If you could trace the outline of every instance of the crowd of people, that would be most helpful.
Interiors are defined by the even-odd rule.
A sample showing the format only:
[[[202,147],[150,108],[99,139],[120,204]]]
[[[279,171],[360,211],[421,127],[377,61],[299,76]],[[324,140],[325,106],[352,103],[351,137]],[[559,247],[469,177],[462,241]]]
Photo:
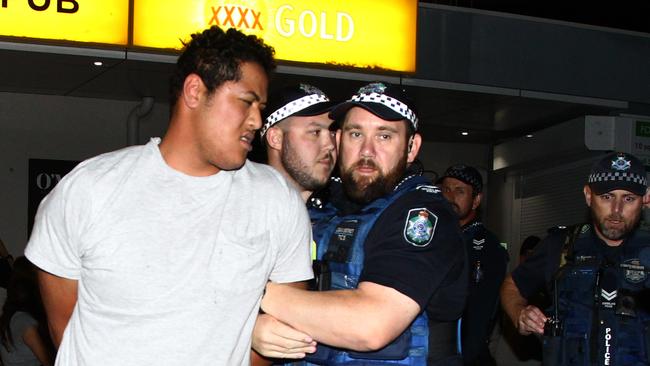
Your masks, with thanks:
[[[306,84],[291,85],[268,96],[268,83],[275,66],[272,48],[255,36],[213,27],[193,35],[180,56],[171,83],[171,112],[168,131],[162,139],[93,157],[71,171],[41,203],[24,257],[17,257],[6,285],[7,295],[0,318],[0,356],[7,365],[56,365],[268,365],[275,363],[311,365],[497,365],[490,343],[496,323],[503,330],[508,320],[519,336],[540,335],[520,344],[538,353],[544,335],[543,359],[549,365],[650,365],[650,313],[644,296],[648,238],[638,227],[642,208],[648,201],[644,164],[628,153],[611,153],[595,163],[583,191],[593,222],[559,231],[542,240],[531,238],[523,243],[518,267],[508,275],[508,251],[480,219],[485,180],[477,168],[462,164],[450,166],[435,183],[425,176],[418,155],[422,146],[418,108],[403,88],[383,82],[369,82],[345,100],[337,103],[318,87]],[[265,153],[263,163],[246,159],[257,137]]]

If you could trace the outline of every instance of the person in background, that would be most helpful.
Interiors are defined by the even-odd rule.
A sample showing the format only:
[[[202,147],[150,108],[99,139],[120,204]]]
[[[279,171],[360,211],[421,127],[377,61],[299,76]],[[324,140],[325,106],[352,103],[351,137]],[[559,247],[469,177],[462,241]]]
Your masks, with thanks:
[[[530,257],[541,240],[540,236],[530,235],[524,239],[520,248],[519,255],[519,264],[524,262]]]
[[[256,132],[262,125],[261,113],[267,102],[268,79],[275,66],[272,49],[255,36],[215,26],[193,35],[180,54],[171,82],[171,111],[169,127],[163,139],[155,138],[145,145],[130,147],[85,160],[66,176],[41,203],[25,254],[39,269],[39,282],[53,340],[59,346],[56,365],[168,365],[173,366],[250,365],[252,333],[264,287],[269,280],[284,283],[304,281],[313,277],[309,252],[311,237],[309,217],[299,193],[273,168],[246,160]]]
[[[6,247],[4,242],[0,238],[0,303],[4,303],[6,297],[8,282],[12,272],[12,267],[14,259],[8,251]]]
[[[583,188],[584,199],[590,211],[591,220],[589,224],[577,225],[568,230],[557,231],[543,240],[533,254],[507,277],[501,289],[502,307],[521,335],[545,334],[543,362],[549,365],[648,365],[650,358],[649,347],[650,307],[646,269],[650,266],[649,260],[650,234],[638,228],[643,206],[648,203],[646,171],[643,163],[632,154],[615,152],[604,156],[594,164]],[[546,291],[553,303],[548,312],[530,303],[530,299],[540,291]]]
[[[489,351],[488,344],[495,322],[499,300],[499,289],[507,271],[508,256],[506,250],[495,235],[485,227],[480,218],[479,211],[483,195],[483,180],[477,169],[466,165],[453,165],[446,170],[438,182],[444,196],[451,204],[459,219],[459,223],[468,257],[469,271],[469,280],[468,297],[462,320],[462,352],[465,365],[495,365],[495,361]]]
[[[0,339],[2,343],[0,354],[3,366],[49,366],[53,364],[53,348],[47,332],[46,319],[39,292],[36,276],[36,267],[24,257],[17,257],[14,264],[14,269],[8,284],[7,297],[2,308],[2,314],[0,318]]]

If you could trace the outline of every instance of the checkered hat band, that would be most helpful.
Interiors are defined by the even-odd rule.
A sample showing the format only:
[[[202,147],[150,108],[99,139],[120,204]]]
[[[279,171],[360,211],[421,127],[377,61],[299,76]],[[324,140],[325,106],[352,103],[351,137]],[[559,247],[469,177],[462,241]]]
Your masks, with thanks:
[[[368,102],[379,103],[391,109],[402,116],[409,121],[410,121],[415,130],[417,130],[418,124],[418,119],[414,112],[405,104],[398,100],[387,95],[372,92],[374,93],[367,93],[354,95],[350,100],[354,102]]]
[[[623,181],[635,183],[643,185],[647,185],[647,181],[646,177],[637,174],[624,172],[603,172],[601,173],[595,173],[590,175],[588,179],[589,183],[603,182],[616,181]]]
[[[330,99],[324,95],[316,94],[311,94],[302,97],[291,102],[278,109],[266,118],[266,121],[261,131],[261,136],[263,136],[270,127],[293,114],[316,104],[330,101]]]
[[[462,181],[469,183],[475,190],[480,191],[481,191],[481,183],[471,175],[464,172],[457,170],[456,170],[449,172],[447,175],[453,178],[456,178]]]

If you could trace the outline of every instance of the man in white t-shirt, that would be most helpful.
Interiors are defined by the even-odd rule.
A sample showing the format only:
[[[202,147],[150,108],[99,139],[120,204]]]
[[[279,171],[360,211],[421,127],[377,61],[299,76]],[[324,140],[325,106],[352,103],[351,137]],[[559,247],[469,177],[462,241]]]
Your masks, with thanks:
[[[272,168],[245,160],[256,130],[261,127],[261,111],[266,104],[268,76],[274,68],[273,51],[258,38],[230,29],[226,32],[214,27],[192,36],[179,59],[172,81],[172,112],[168,131],[162,140],[153,138],[148,144],[108,153],[85,161],[68,174],[42,202],[25,255],[40,268],[39,280],[52,336],[59,349],[56,365],[248,365],[252,332],[266,280],[285,284],[312,278],[309,254],[311,236],[309,220],[299,193]]]

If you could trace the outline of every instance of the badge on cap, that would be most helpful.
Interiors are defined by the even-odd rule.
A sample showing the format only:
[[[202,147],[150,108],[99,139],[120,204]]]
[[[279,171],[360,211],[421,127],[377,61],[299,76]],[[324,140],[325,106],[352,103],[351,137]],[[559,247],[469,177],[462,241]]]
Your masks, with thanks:
[[[386,89],[386,85],[382,83],[377,82],[375,83],[371,83],[360,88],[358,91],[359,94],[367,94],[374,93],[383,94]]]
[[[299,88],[307,94],[326,95],[321,90],[314,86],[307,84],[302,84],[302,82],[299,86]]]
[[[437,216],[425,208],[417,208],[409,210],[404,229],[404,238],[411,244],[417,247],[425,247],[430,243],[434,235],[438,219]]]
[[[631,163],[628,159],[627,161],[623,156],[618,156],[616,160],[612,160],[611,168],[618,171],[623,171],[627,170],[631,167]]]

